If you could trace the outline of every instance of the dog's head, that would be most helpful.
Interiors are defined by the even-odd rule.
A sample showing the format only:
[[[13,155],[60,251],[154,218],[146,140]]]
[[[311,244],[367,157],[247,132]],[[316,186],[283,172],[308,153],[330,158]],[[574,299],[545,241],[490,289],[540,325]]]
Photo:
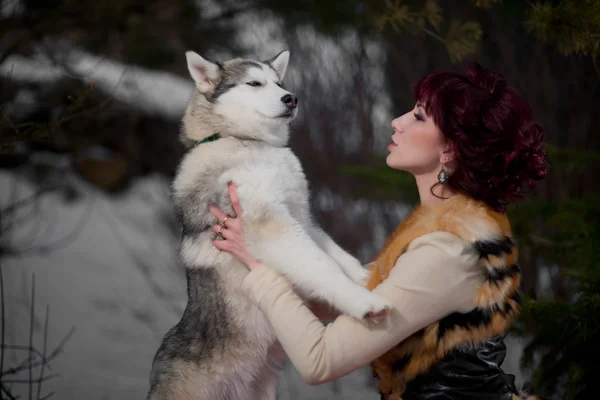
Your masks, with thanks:
[[[205,113],[212,114],[213,124],[222,125],[229,135],[238,134],[248,137],[275,142],[267,137],[271,135],[287,142],[288,123],[296,117],[298,110],[298,99],[294,94],[284,89],[282,83],[289,61],[289,51],[283,51],[270,60],[262,62],[237,58],[221,63],[210,62],[194,52],[188,50],[186,54],[189,71],[194,80],[201,104],[195,104]],[[196,116],[201,113],[197,111]]]

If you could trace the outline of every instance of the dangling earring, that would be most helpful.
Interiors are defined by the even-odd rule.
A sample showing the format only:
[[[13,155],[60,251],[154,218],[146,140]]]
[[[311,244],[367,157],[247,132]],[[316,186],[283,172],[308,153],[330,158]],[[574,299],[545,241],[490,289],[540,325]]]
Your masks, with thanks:
[[[438,173],[437,178],[439,182],[439,183],[443,185],[448,179],[448,175],[445,168],[444,164],[442,164],[442,168],[440,172]]]

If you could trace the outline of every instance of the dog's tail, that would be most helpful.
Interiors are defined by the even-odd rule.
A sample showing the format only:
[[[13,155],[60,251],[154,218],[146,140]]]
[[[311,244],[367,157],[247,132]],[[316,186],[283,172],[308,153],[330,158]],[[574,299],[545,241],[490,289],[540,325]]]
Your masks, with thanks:
[[[521,389],[518,394],[514,395],[513,396],[512,400],[542,400],[540,397],[534,394],[533,386],[531,382],[526,382],[522,385]]]

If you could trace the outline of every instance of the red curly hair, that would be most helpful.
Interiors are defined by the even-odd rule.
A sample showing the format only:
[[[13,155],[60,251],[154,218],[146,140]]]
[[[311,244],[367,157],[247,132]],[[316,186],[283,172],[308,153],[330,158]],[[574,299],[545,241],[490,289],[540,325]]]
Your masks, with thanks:
[[[432,72],[425,75],[418,81],[414,89],[415,100],[423,104],[428,115],[432,116],[436,125],[452,145],[455,155],[456,168],[452,171],[446,184],[455,190],[482,201],[497,211],[505,212],[506,206],[524,197],[522,193],[525,184],[532,190],[547,173],[546,153],[543,146],[544,130],[534,122],[532,109],[514,88],[508,86],[503,76],[487,69],[477,63],[472,63],[465,74],[450,72]]]

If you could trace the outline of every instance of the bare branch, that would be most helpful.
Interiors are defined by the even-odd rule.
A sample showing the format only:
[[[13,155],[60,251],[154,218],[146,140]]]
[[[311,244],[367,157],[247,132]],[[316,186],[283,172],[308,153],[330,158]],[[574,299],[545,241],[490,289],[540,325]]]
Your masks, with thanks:
[[[33,383],[38,383],[52,379],[60,376],[60,374],[52,374],[54,375],[49,375],[44,377],[40,379],[36,378],[37,379],[6,379],[2,381],[5,383],[16,383],[29,384],[31,391]]]
[[[36,254],[44,253],[68,246],[81,232],[91,217],[92,213],[91,212],[95,203],[95,198],[92,198],[87,204],[86,208],[82,213],[77,222],[71,231],[63,237],[46,244],[16,249],[4,249],[5,254],[22,257],[23,256],[30,256]]]
[[[16,400],[16,397],[13,396],[9,390],[4,387],[4,383],[3,385],[1,381],[0,383],[0,390],[5,393],[6,397],[7,395],[10,400]]]
[[[2,327],[1,325],[0,341],[0,345],[3,345],[0,349],[0,375],[4,369],[4,359],[5,327],[5,315],[4,292],[4,287],[2,266],[0,264],[0,302],[1,316],[0,316]]]
[[[32,274],[31,299],[30,325],[29,338],[29,346],[31,350],[33,347],[34,328],[35,304],[35,275]],[[32,400],[33,390],[33,369],[30,367],[28,371],[29,375],[29,400]],[[33,354],[30,350],[29,357],[30,363],[33,359]]]
[[[47,306],[46,309],[44,329],[43,347],[42,352],[42,359],[46,359],[47,344],[48,328],[49,310],[49,306]],[[47,363],[42,363],[40,367],[40,372],[39,379],[41,380],[44,375],[44,370]],[[41,390],[42,386],[40,380],[40,384],[38,384],[37,393],[37,400],[40,400],[41,396]]]
[[[56,393],[53,391],[51,392],[45,396],[40,399],[40,400],[44,400],[48,399],[54,395]]]
[[[60,187],[56,185],[52,185],[54,186],[43,187],[32,194],[22,199],[17,201],[13,201],[10,205],[0,211],[0,215],[3,215],[14,212],[18,208],[25,207],[29,205],[38,201],[40,196],[45,193],[51,191],[55,190]]]
[[[43,353],[34,348],[26,346],[10,345],[3,345],[3,348],[8,349],[32,352],[38,355],[41,359],[40,361],[34,362],[27,365],[22,365],[8,369],[0,373],[0,377],[8,375],[16,374],[29,368],[34,368],[45,364],[47,368],[50,368],[49,362],[58,356],[62,352],[65,345],[71,339],[77,328],[72,327],[61,341],[51,353],[47,357],[43,357]]]
[[[33,399],[33,385],[37,383],[37,400],[47,399],[54,395],[54,391],[42,397],[41,390],[42,383],[59,376],[59,374],[45,375],[46,369],[51,369],[49,362],[62,352],[65,345],[75,332],[75,328],[72,327],[51,353],[47,356],[48,325],[49,327],[49,307],[46,308],[43,344],[43,348],[41,352],[35,348],[33,344],[34,334],[35,310],[35,276],[32,276],[29,340],[29,344],[25,346],[15,345],[8,345],[4,342],[5,338],[4,331],[4,290],[2,270],[0,265],[0,295],[2,314],[1,318],[3,323],[2,328],[0,350],[1,357],[3,365],[4,350],[8,349],[22,351],[27,353],[25,360],[15,367],[10,368],[6,370],[0,370],[0,398],[16,399],[17,397],[12,394],[9,385],[16,384],[26,384],[29,388],[29,399]],[[7,376],[18,374],[23,371],[27,371],[28,375],[26,379],[13,378],[7,379]],[[41,367],[37,378],[33,377],[34,368]],[[40,360],[35,360],[37,356]]]

